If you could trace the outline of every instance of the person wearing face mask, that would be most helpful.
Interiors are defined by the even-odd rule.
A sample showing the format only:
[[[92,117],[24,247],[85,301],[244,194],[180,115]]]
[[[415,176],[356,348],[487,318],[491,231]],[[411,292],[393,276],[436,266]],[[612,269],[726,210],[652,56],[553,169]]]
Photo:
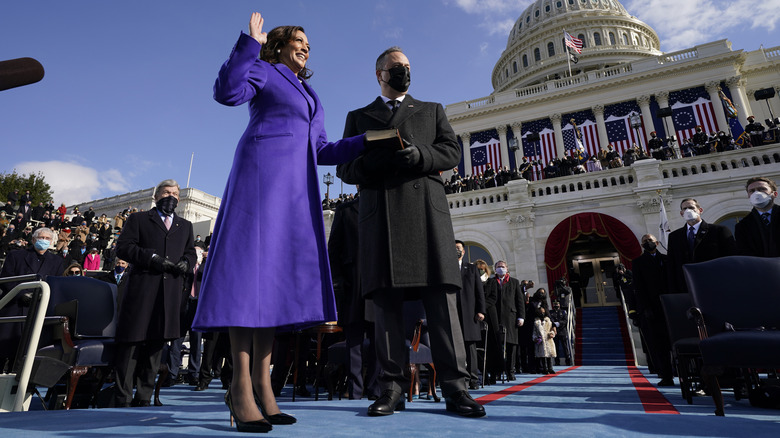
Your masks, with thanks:
[[[116,334],[116,353],[115,360],[116,382],[115,403],[117,407],[149,405],[165,342],[180,338],[180,314],[184,277],[196,263],[193,228],[191,223],[175,214],[179,196],[179,186],[176,181],[169,179],[159,183],[152,194],[156,206],[152,210],[130,214],[117,242],[117,256],[131,264],[133,268],[122,282],[127,282],[125,293],[118,305],[119,310]],[[137,391],[133,399],[133,386],[137,377]]]
[[[768,178],[760,177],[753,177],[746,182],[746,191],[753,208],[750,213],[735,225],[735,235],[738,254],[762,257],[780,257],[780,206],[774,204],[778,194],[776,183]]]
[[[681,203],[680,214],[686,222],[684,226],[672,232],[668,239],[669,244],[667,253],[669,262],[668,271],[669,293],[683,293],[688,291],[683,273],[682,266],[689,263],[698,263],[736,254],[736,245],[735,240],[729,228],[720,225],[710,224],[702,220],[701,215],[704,210],[694,198],[686,198]]]
[[[477,349],[477,344],[481,339],[481,323],[484,319],[486,312],[483,285],[476,265],[464,260],[464,245],[462,241],[456,240],[455,245],[463,286],[458,295],[457,301],[467,360],[467,368],[470,376],[469,389],[479,389]]]
[[[347,184],[360,184],[361,200],[359,208],[359,266],[364,296],[373,298],[377,314],[376,329],[377,354],[384,374],[379,378],[384,394],[368,408],[368,416],[389,415],[404,408],[402,393],[406,385],[403,373],[408,356],[403,318],[403,299],[422,298],[427,318],[434,363],[446,404],[446,410],[463,416],[480,417],[485,415],[485,409],[472,399],[465,383],[469,377],[457,310],[457,294],[462,282],[452,243],[455,239],[441,173],[459,165],[461,149],[441,104],[416,100],[407,92],[411,82],[409,60],[399,47],[391,47],[380,54],[375,63],[375,75],[381,94],[367,106],[351,111],[346,118],[344,136],[358,135],[370,130],[396,128],[406,145],[402,150],[371,148],[355,159],[337,167],[337,175]]]
[[[674,386],[672,364],[670,355],[671,347],[666,328],[665,316],[663,312],[660,296],[669,293],[668,278],[668,265],[667,256],[658,250],[658,241],[653,234],[645,234],[641,239],[643,253],[632,261],[633,275],[633,300],[627,300],[629,311],[629,316],[639,328],[641,336],[647,349],[647,355],[650,361],[651,368],[661,379],[657,386]]]
[[[29,274],[40,274],[45,282],[46,276],[60,276],[63,271],[63,259],[54,253],[48,250],[54,238],[54,233],[50,228],[42,227],[33,232],[32,236],[33,246],[25,249],[12,250],[7,254],[0,273],[0,278],[10,277]],[[21,334],[21,324],[0,324],[0,372],[9,367],[13,366],[13,361]],[[17,295],[15,301],[0,309],[0,316],[14,316],[27,314],[28,304],[22,296]],[[19,283],[5,283],[0,286],[0,298],[1,298]]]
[[[497,348],[493,348],[491,354],[492,362],[489,358],[489,368],[493,373],[493,377],[500,376],[502,372],[506,372],[507,380],[511,381],[515,380],[515,359],[518,340],[518,327],[523,327],[526,315],[525,302],[520,281],[510,276],[505,261],[499,260],[495,265],[496,275],[485,284],[485,302],[489,327],[496,341]],[[491,350],[490,345],[487,350]]]

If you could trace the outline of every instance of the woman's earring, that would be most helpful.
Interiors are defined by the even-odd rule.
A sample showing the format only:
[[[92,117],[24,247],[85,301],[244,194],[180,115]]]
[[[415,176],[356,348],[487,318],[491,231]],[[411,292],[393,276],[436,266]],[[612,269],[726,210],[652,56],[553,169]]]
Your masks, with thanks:
[[[278,49],[276,51],[277,54],[281,53],[281,51],[282,50]]]

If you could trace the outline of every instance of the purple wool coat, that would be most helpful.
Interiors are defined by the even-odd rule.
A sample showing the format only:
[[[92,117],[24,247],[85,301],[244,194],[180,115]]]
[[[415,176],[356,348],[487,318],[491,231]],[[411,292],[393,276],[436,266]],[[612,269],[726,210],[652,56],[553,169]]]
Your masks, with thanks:
[[[289,68],[282,64],[272,64],[258,59],[261,46],[256,40],[242,33],[228,60],[222,66],[214,87],[214,100],[233,107],[249,101],[250,121],[238,144],[211,240],[193,328],[199,331],[223,331],[230,327],[276,327],[281,330],[292,330],[336,320],[336,309],[329,264],[316,166],[339,164],[356,158],[364,148],[362,135],[330,143],[326,138],[323,109],[317,95],[305,81],[301,82]]]

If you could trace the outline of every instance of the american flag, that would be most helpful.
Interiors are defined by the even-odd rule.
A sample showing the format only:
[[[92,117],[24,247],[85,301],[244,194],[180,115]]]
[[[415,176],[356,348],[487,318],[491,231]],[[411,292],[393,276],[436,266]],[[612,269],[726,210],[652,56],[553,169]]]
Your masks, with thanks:
[[[550,119],[541,119],[536,121],[522,124],[523,133],[522,138],[524,156],[528,157],[529,161],[539,161],[543,164],[533,166],[533,180],[538,180],[543,179],[542,170],[550,161],[556,157],[556,150],[554,133]],[[532,133],[538,133],[540,137],[540,141],[530,141],[526,140],[527,136]]]
[[[702,126],[703,131],[708,134],[720,130],[714,114],[713,104],[708,97],[709,96],[704,87],[697,87],[670,93],[669,101],[673,112],[672,119],[678,140],[680,144],[694,135],[696,126]]]
[[[580,140],[585,149],[585,152],[592,156],[596,155],[598,153],[599,149],[597,126],[596,122],[591,120],[586,120],[583,122],[576,125],[582,136]],[[568,151],[577,148],[576,139],[573,127],[570,122],[562,127],[565,149]]]
[[[472,135],[470,149],[472,169],[471,170],[471,176],[480,173],[484,173],[488,163],[495,170],[503,166],[500,151],[500,142],[496,130],[487,130]]]
[[[583,44],[582,40],[574,37],[570,34],[564,30],[565,38],[565,42],[566,46],[572,48],[578,53],[582,53]]]
[[[608,140],[621,155],[629,148],[636,144],[640,147],[644,147],[646,144],[644,125],[644,121],[640,115],[641,126],[639,129],[639,136],[637,136],[637,130],[631,126],[630,120],[630,116],[634,113],[640,114],[640,110],[636,101],[628,101],[617,104],[610,105],[605,108],[605,124]]]

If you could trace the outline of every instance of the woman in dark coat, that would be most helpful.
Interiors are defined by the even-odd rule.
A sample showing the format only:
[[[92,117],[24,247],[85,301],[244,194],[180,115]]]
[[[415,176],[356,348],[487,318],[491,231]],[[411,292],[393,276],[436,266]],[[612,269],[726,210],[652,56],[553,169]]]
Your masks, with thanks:
[[[336,320],[335,303],[328,259],[316,168],[318,164],[333,165],[354,159],[363,149],[363,135],[331,143],[326,140],[323,109],[317,96],[305,80],[312,74],[305,66],[309,56],[309,44],[302,28],[295,26],[278,27],[267,33],[262,31],[263,19],[258,12],[251,16],[248,35],[242,33],[228,60],[223,64],[214,87],[215,100],[231,107],[249,102],[250,122],[238,145],[213,234],[193,328],[199,331],[230,331],[234,370],[229,399],[241,430],[271,429],[263,418],[275,424],[290,424],[296,420],[279,412],[270,383],[270,356],[276,329],[291,330]],[[253,397],[253,386],[261,404],[262,415]],[[254,355],[250,374],[250,349]],[[278,275],[291,269],[290,275]]]

